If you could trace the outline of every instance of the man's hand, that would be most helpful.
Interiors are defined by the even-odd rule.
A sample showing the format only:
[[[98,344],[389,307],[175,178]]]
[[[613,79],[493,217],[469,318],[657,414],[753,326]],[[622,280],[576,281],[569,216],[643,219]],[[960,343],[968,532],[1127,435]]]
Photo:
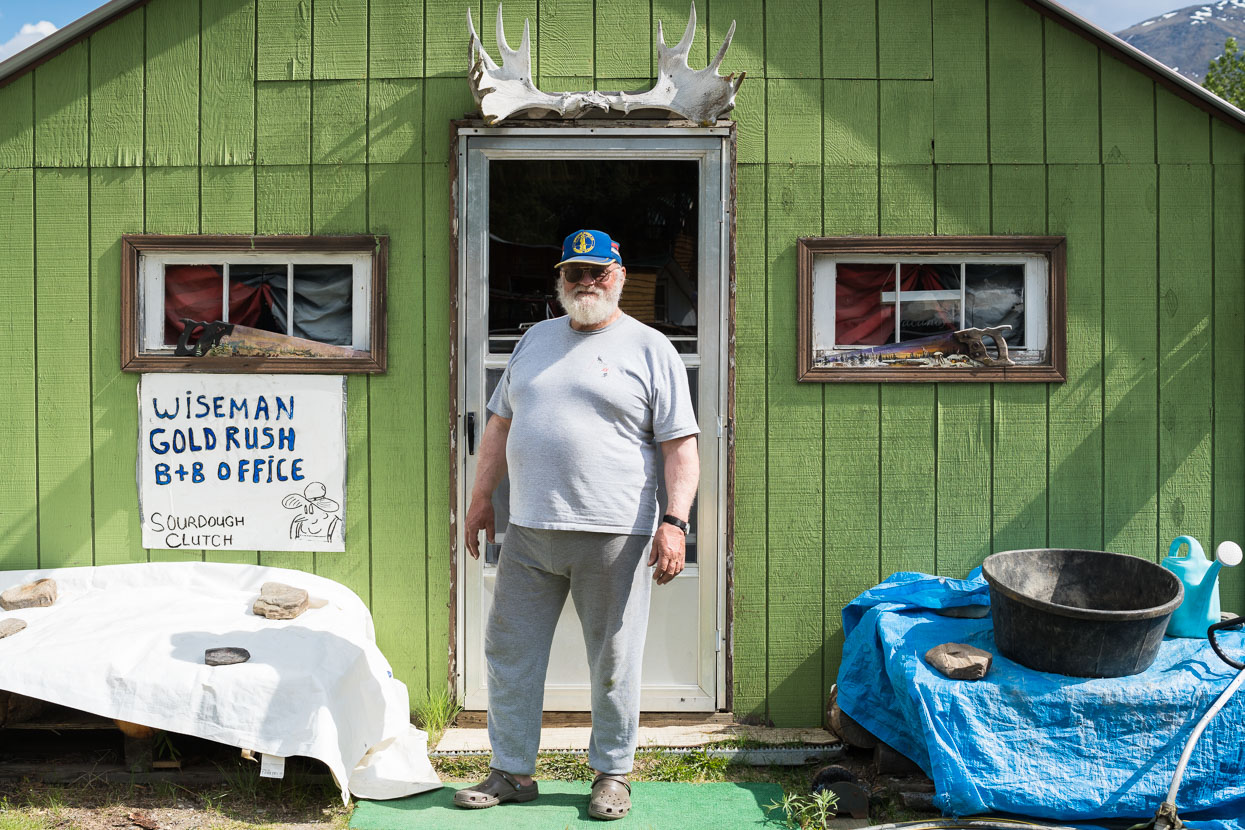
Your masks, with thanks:
[[[467,550],[473,559],[479,559],[479,532],[484,529],[487,541],[492,544],[495,540],[495,517],[491,498],[485,497],[473,496],[471,504],[466,515],[465,532]]]
[[[684,570],[686,550],[686,538],[684,532],[673,525],[662,522],[655,533],[648,562],[649,566],[655,566],[653,577],[658,585],[663,585],[668,583]]]

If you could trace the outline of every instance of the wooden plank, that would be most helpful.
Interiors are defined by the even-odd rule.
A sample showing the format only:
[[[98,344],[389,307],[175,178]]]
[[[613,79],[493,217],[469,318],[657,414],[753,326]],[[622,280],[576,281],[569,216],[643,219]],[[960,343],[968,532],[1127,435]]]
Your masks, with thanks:
[[[989,87],[990,161],[997,163],[1043,163],[1042,17],[1035,11],[1019,2],[990,3],[988,16],[989,36]]]
[[[1212,161],[1218,165],[1240,165],[1245,164],[1245,133],[1222,121],[1215,119],[1212,123]]]
[[[1158,448],[1159,452],[1158,535],[1160,546],[1183,533],[1199,539],[1211,539],[1213,391],[1215,385],[1211,324],[1215,272],[1213,256],[1212,169],[1209,165],[1161,165],[1159,169],[1159,282],[1158,286],[1159,350]]]
[[[146,209],[145,232],[166,234],[199,233],[199,169],[194,167],[169,167],[165,168],[150,168],[146,169],[144,186]]]
[[[1045,43],[1046,154],[1048,163],[1098,163],[1100,155],[1098,64],[1100,51],[1095,45],[1051,19],[1043,20]]]
[[[1157,349],[1157,245],[1138,244],[1139,240],[1157,240],[1157,169],[1151,165],[1108,165],[1104,167],[1104,285],[1104,449],[1104,537],[1106,550],[1153,558],[1158,548],[1157,529],[1158,426],[1156,415],[1158,396]]]
[[[373,163],[417,163],[421,161],[423,137],[423,82],[419,80],[397,79],[373,80],[369,86],[368,107],[368,162]]]
[[[937,573],[961,579],[992,550],[991,525],[991,459],[993,435],[992,387],[984,383],[941,383],[936,389],[936,479],[940,484],[936,492],[935,555]],[[973,235],[990,233],[990,179],[987,165],[949,164],[936,167],[936,230],[938,234]]]
[[[311,170],[312,194],[312,232],[316,234],[353,234],[366,232],[367,193],[366,188],[366,168],[362,165],[312,165]]]
[[[428,552],[428,675],[431,688],[448,675],[448,659],[450,594],[452,561],[450,555],[454,545],[451,482],[454,478],[452,463],[454,456],[449,423],[451,389],[445,367],[451,365],[450,321],[453,295],[456,290],[456,276],[450,268],[450,224],[444,217],[450,203],[449,169],[442,165],[425,165],[423,202],[425,252],[424,313],[424,376],[426,380],[424,410],[426,467],[427,519],[425,548]]]
[[[255,232],[255,170],[250,167],[229,166],[225,167],[204,167],[201,171],[201,232],[207,234],[250,234]]]
[[[987,25],[985,0],[933,0],[933,61],[935,68],[933,81],[935,160],[941,163],[983,163],[989,160],[988,148]]]
[[[826,165],[877,166],[879,157],[879,82],[873,80],[827,79],[823,86],[823,158]]]
[[[1195,164],[1208,162],[1210,158],[1210,130],[1211,116],[1162,87],[1156,87],[1155,109],[1157,158],[1159,163]]]
[[[35,292],[36,441],[38,446],[39,564],[40,568],[93,565],[91,454],[90,338],[71,334],[76,325],[89,331],[90,309],[88,178],[86,169],[37,169],[35,176],[36,275]]]
[[[823,568],[822,578],[825,589],[823,690],[828,698],[830,687],[837,680],[843,641],[842,608],[863,591],[879,581],[881,528],[880,523],[880,390],[878,385],[850,383],[824,385],[825,478]]]
[[[1046,384],[997,383],[993,385],[992,508],[992,539],[995,551],[1045,546],[1047,537],[1048,408]],[[1041,234],[1046,230],[1045,167],[1038,165],[994,165],[992,169],[991,213],[994,234]]]
[[[991,167],[992,181],[991,201],[993,234],[1041,234],[1045,232],[1046,218],[1046,191],[1045,180],[1046,168],[1042,165],[995,165]]]
[[[95,565],[146,562],[138,519],[139,507],[135,481],[138,375],[121,372],[118,361],[121,306],[121,234],[139,232],[143,229],[143,171],[131,168],[103,168],[90,171],[90,219],[91,319],[98,322],[90,339],[91,361],[92,468]]]
[[[450,138],[450,121],[472,116],[475,111],[475,103],[468,87],[460,78],[430,78],[425,82],[424,149],[424,162],[447,164],[451,155]]]
[[[878,26],[878,10],[875,0],[839,0],[822,5],[821,27],[822,39],[822,65],[824,78],[859,79],[875,79],[879,77]]]
[[[768,674],[770,719],[778,726],[819,722],[825,697],[823,658],[823,566],[825,481],[822,388],[820,384],[800,384],[795,376],[797,298],[793,286],[797,237],[821,234],[821,168],[771,164],[768,168],[766,229],[768,276],[767,330],[768,476],[768,561]],[[769,84],[799,84],[804,82],[769,80]]]
[[[1238,357],[1245,352],[1245,240],[1240,231],[1240,217],[1245,211],[1245,165],[1221,165],[1214,167],[1214,271],[1215,275],[1213,312],[1214,398],[1213,496],[1212,537],[1216,544],[1223,539],[1245,540],[1245,415],[1245,362]],[[1221,572],[1221,606],[1237,613],[1245,613],[1245,580],[1239,567]],[[1221,145],[1216,137],[1216,158]]]
[[[1104,53],[1100,61],[1101,80],[1102,162],[1110,164],[1152,164],[1155,160],[1155,135],[1154,124],[1156,84],[1150,78]]]
[[[264,165],[308,164],[310,160],[311,134],[311,83],[306,81],[258,83],[256,91],[256,115],[257,119],[256,146],[257,164]]]
[[[200,0],[152,0],[146,7],[146,69],[145,150],[147,165],[187,166],[197,164],[199,160],[200,38],[199,30]]]
[[[880,226],[882,234],[925,234],[934,232],[934,165],[882,166],[880,173]]]
[[[257,0],[257,28],[258,50],[257,81],[284,81],[307,80],[311,78],[312,0]],[[383,0],[373,0],[374,6],[383,4]]]
[[[423,213],[422,164],[388,164],[369,167],[370,232],[390,236],[387,298],[389,342],[389,372],[371,378],[368,403],[371,420],[369,460],[372,486],[368,503],[354,502],[349,509],[370,517],[371,570],[384,577],[373,582],[370,603],[390,664],[410,674],[407,681],[412,701],[418,701],[429,686],[427,671],[429,651],[445,652],[447,642],[429,643],[428,581],[446,581],[446,571],[430,574],[424,529],[429,518],[426,511],[424,392],[426,384],[422,330],[424,317],[423,227],[410,219]],[[447,610],[439,607],[435,613],[444,616]]]
[[[255,0],[234,0],[228,3],[205,3],[202,12],[202,69],[200,81],[200,100],[201,138],[200,163],[207,165],[253,164],[255,156]]]
[[[537,16],[539,23],[538,31],[533,31],[539,54],[537,76],[594,77],[594,51],[591,45],[595,33],[593,0],[539,0]]]
[[[741,164],[737,169],[736,226],[735,472],[733,602],[731,637],[732,652],[733,710],[738,716],[764,720],[767,716],[767,612],[768,536],[766,431],[768,427],[766,377],[766,329],[765,166]]]
[[[200,232],[200,169],[196,167],[151,167],[145,170],[144,192],[145,196],[145,213],[144,232],[163,234],[194,234]],[[202,550],[181,549],[177,550],[149,549],[146,554],[149,561],[201,561],[205,558]]]
[[[32,438],[36,433],[35,330],[35,294],[34,261],[35,243],[34,170],[0,168],[0,323],[6,335],[0,343],[0,402],[0,449],[6,460],[6,474],[0,477],[0,536],[6,540],[0,551],[0,568],[7,570],[38,568],[38,502],[36,445]]]
[[[879,77],[886,79],[932,79],[932,5],[928,2],[913,3],[909,0],[877,0],[877,30],[885,35],[880,40],[878,56]]]
[[[373,79],[388,78],[413,78],[423,75],[424,47],[424,11],[422,3],[411,3],[406,0],[369,0],[368,76]]]
[[[90,75],[91,79],[89,141],[91,165],[96,167],[109,166],[134,167],[143,164],[143,95],[144,67],[141,56],[132,46],[143,41],[144,16],[141,10],[136,10],[114,21],[90,38]]]
[[[81,167],[88,163],[89,84],[88,79],[88,43],[80,42],[34,69],[35,165],[42,167]]]
[[[305,165],[290,166],[260,166],[256,172],[256,231],[262,234],[311,234],[311,179],[310,168]]]
[[[463,80],[464,73],[469,69],[467,50],[468,36],[466,16],[469,10],[486,51],[496,60],[500,61],[492,35],[495,29],[496,5],[489,4],[487,20],[483,14],[481,1],[464,2],[460,0],[424,0],[425,24],[424,77],[453,78],[466,90],[467,85]],[[533,49],[537,34],[535,30],[536,22],[533,18],[532,25]],[[518,49],[519,41],[516,37],[510,44]],[[534,53],[532,71],[536,70]],[[521,20],[517,22],[521,32]]]
[[[801,166],[822,164],[822,139],[820,126],[822,119],[821,80],[767,78],[765,82],[767,89],[767,150],[769,163]]]
[[[733,22],[736,26],[733,38],[719,71],[722,76],[746,72],[747,77],[760,81],[766,74],[766,44],[764,27],[752,25],[752,21],[756,19],[756,4],[745,0],[710,0],[707,4],[708,44],[710,58],[716,55],[725,40]],[[598,48],[598,67],[603,59],[601,44]],[[635,14],[640,15],[643,11],[642,5]],[[655,51],[650,48],[649,53],[655,55]]]
[[[881,165],[910,165],[928,164],[933,161],[933,83],[924,81],[882,80],[880,84],[880,141]]]
[[[741,86],[736,96],[736,105],[730,116],[737,122],[736,135],[737,164],[763,164],[766,159],[766,90],[763,79],[759,78],[754,81],[748,80]]]
[[[878,168],[861,166],[833,167],[828,166],[823,169],[824,183],[823,201],[825,214],[825,231],[828,235],[845,234],[879,234],[879,181]]]
[[[591,57],[598,78],[642,77],[650,79],[655,76],[655,50],[651,37],[652,28],[650,3],[619,4],[615,3],[597,3],[595,10],[595,38]],[[491,49],[491,41],[485,41],[487,47]],[[710,9],[711,18],[713,13],[711,4]]]
[[[363,81],[342,80],[338,81],[315,81],[312,86],[312,163],[317,165],[332,164],[362,164],[366,159],[367,100],[367,87]]]
[[[993,430],[990,385],[975,383],[941,383],[936,388],[936,468],[934,481],[938,482],[935,495],[935,573],[962,579],[992,551],[991,518],[991,461]]]
[[[315,0],[312,18],[312,78],[317,80],[360,79],[367,77],[368,32],[367,21],[367,0]]]
[[[33,144],[34,130],[33,126],[34,120],[33,98],[34,92],[34,73],[29,73],[0,88],[0,111],[6,114],[0,121],[0,169],[30,167],[34,166]]]
[[[820,78],[822,73],[822,33],[819,25],[822,9],[819,0],[787,0],[781,4],[765,3],[764,25],[765,49],[768,65],[767,76],[773,78]],[[713,43],[711,54],[715,54],[719,44]]]
[[[935,481],[936,456],[935,384],[882,384],[881,389],[880,460],[880,578],[898,571],[936,572],[936,488],[928,484]]]
[[[936,233],[948,235],[988,235],[990,231],[990,173],[988,165],[954,164],[939,164],[936,169],[936,202],[935,207]]]
[[[1049,198],[1047,227],[1050,233],[1067,238],[1067,382],[1049,386],[1050,415],[1049,420],[1049,542],[1055,546],[1103,550],[1103,358],[1103,257],[1101,168],[1096,165],[1051,165],[1048,175]]]

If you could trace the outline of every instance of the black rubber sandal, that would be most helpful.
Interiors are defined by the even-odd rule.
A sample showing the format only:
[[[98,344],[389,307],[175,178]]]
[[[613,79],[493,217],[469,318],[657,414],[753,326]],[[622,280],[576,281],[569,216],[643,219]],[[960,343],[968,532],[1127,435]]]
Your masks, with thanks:
[[[457,791],[453,798],[455,806],[470,809],[480,809],[492,807],[502,803],[523,803],[533,801],[538,795],[538,785],[535,781],[527,785],[520,784],[511,774],[495,769],[491,769],[489,776],[477,786]]]
[[[627,775],[599,773],[594,777],[588,811],[590,817],[602,820],[616,820],[625,817],[631,808],[631,789]]]

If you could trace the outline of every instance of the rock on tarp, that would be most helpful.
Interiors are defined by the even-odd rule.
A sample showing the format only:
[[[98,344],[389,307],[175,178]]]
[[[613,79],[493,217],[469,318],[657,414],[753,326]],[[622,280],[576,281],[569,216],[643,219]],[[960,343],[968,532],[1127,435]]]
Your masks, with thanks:
[[[977,570],[966,580],[902,573],[863,594],[842,612],[847,636],[838,681],[838,705],[865,728],[918,763],[936,783],[935,806],[956,816],[1002,812],[1063,821],[1151,817],[1165,796],[1181,752],[1196,722],[1237,673],[1216,657],[1205,640],[1165,639],[1153,667],[1138,676],[1102,679],[1075,678],[1030,670],[998,654],[990,619],[959,619],[940,616],[931,609],[988,602],[988,588]],[[1189,825],[1218,830],[1245,830],[1245,692],[1229,701],[1207,728],[1190,761],[1177,802],[1181,816],[1221,820]],[[950,641],[972,645],[994,654],[994,664],[986,678],[972,683],[949,680],[926,665],[921,657],[932,647]],[[1230,654],[1245,651],[1245,634],[1234,631],[1219,638]]]

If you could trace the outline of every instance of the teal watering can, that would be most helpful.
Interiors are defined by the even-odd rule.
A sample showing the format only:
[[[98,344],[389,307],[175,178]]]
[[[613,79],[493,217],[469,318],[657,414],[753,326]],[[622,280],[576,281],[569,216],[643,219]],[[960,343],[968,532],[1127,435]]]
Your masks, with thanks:
[[[1208,626],[1220,622],[1221,610],[1217,580],[1221,566],[1237,566],[1242,560],[1242,549],[1236,542],[1226,541],[1219,545],[1214,563],[1209,560],[1197,540],[1189,536],[1179,536],[1171,543],[1168,556],[1161,563],[1162,567],[1174,573],[1184,585],[1184,598],[1182,604],[1173,614],[1166,631],[1167,636],[1190,638],[1206,638]],[[1188,553],[1180,556],[1179,552],[1184,545],[1188,545]]]

